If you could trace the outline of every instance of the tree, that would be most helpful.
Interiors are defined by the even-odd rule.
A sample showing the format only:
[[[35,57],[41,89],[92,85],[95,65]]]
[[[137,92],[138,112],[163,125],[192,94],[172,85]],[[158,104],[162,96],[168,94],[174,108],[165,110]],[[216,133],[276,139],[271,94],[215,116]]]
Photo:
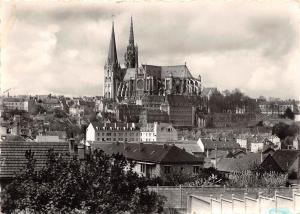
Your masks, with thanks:
[[[295,115],[292,110],[288,107],[285,111],[284,116],[286,118],[290,118],[288,119],[294,120],[295,119]]]
[[[89,157],[82,161],[75,158],[66,159],[52,151],[48,151],[46,166],[39,170],[37,170],[33,154],[29,152],[26,154],[28,161],[25,171],[14,179],[12,183],[5,188],[1,203],[2,212],[7,213],[87,213],[123,213],[127,212],[132,213],[146,213],[161,212],[164,201],[162,197],[158,195],[154,192],[150,192],[147,188],[147,179],[143,177],[139,177],[133,170],[134,164],[126,160],[124,156],[118,154],[109,156],[100,150],[95,150]]]

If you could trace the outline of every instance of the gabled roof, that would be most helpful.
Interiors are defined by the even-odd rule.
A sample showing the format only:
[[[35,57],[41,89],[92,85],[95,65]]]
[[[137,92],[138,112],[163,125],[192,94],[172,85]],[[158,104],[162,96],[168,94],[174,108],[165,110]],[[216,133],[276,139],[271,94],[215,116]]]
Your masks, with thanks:
[[[16,174],[20,173],[26,164],[27,160],[24,153],[28,150],[34,151],[34,157],[36,160],[36,167],[41,168],[45,166],[45,162],[47,158],[47,152],[52,149],[56,152],[61,154],[65,158],[70,158],[69,153],[69,144],[66,142],[61,142],[57,143],[49,142],[44,143],[40,142],[2,142],[0,145],[0,158],[1,162],[0,167],[0,178],[12,178]]]
[[[217,168],[219,171],[228,172],[240,172],[244,171],[249,170],[255,165],[257,164],[258,165],[261,163],[262,159],[266,158],[266,155],[262,155],[261,153],[249,153],[244,156],[240,158],[226,158],[220,159],[217,163]]]
[[[187,152],[191,154],[196,154],[196,153],[198,154],[202,152],[199,146],[195,143],[175,143],[175,147],[176,146],[182,149],[183,149]]]
[[[297,158],[300,154],[300,150],[276,150],[274,154],[272,156],[273,158],[277,163],[283,171],[288,171],[288,170],[293,164]]]
[[[100,149],[110,155],[113,154],[118,154],[116,153],[122,154],[127,158],[131,160],[151,163],[168,164],[202,164],[204,159],[197,158],[185,151],[173,145],[159,145],[155,144],[135,143],[95,143],[91,145],[94,149]]]

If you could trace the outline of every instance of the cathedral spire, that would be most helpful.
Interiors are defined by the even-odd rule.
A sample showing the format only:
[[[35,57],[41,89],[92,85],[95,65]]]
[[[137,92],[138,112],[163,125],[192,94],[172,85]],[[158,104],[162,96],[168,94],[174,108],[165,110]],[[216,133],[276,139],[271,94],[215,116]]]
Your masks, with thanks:
[[[129,40],[129,44],[133,44],[134,46],[134,39],[133,26],[133,22],[132,17],[131,15],[131,20],[130,31]]]
[[[133,24],[133,20],[131,16],[130,28],[129,39],[129,43],[127,47],[127,50],[125,54],[125,64],[126,68],[134,68],[138,67],[138,49],[136,45],[135,47],[134,41]]]
[[[112,22],[112,30],[110,42],[109,46],[108,57],[107,63],[110,65],[114,65],[118,64],[117,53],[115,37],[114,28],[114,22]]]

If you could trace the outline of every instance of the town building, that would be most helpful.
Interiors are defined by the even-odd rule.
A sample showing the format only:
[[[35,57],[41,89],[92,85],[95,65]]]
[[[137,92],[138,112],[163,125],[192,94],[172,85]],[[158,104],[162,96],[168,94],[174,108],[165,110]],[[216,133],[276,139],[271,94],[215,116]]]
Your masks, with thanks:
[[[112,30],[108,53],[108,57],[104,69],[104,85],[103,96],[108,99],[121,100],[140,98],[145,95],[166,95],[170,94],[193,95],[201,95],[201,77],[194,78],[186,65],[164,66],[142,64],[139,68],[138,59],[138,48],[134,42],[133,23],[131,18],[129,41],[125,55],[125,68],[121,68],[120,64],[118,60],[115,36],[114,27],[114,23],[112,26]]]
[[[6,110],[20,110],[28,112],[32,112],[33,111],[35,106],[34,101],[34,100],[22,98],[14,97],[5,97],[7,98],[3,98],[3,109]]]
[[[214,150],[220,150],[224,151],[233,152],[238,149],[240,149],[240,145],[237,143],[236,143],[234,139],[221,138],[217,139],[213,138],[199,138],[197,142],[198,145],[203,153],[207,154],[207,156]]]
[[[139,141],[140,139],[140,129],[141,128],[137,127],[135,123],[90,123],[86,131],[86,142],[90,144],[92,144],[96,142],[126,142]]]
[[[165,96],[155,95],[146,95],[141,98],[136,100],[136,104],[139,105],[140,105],[144,108],[142,109],[151,110],[160,110],[161,105],[165,102]]]
[[[118,121],[127,122],[135,122],[135,123],[139,122],[139,117],[142,110],[142,106],[134,104],[120,104],[116,106],[115,107],[116,120]]]
[[[165,101],[161,106],[161,110],[166,112],[169,116],[169,122],[175,127],[192,127],[194,126],[195,114],[195,109],[192,102],[191,97],[182,95],[167,95]]]
[[[198,173],[203,166],[203,158],[198,158],[179,148],[173,145],[161,144],[134,143],[133,143],[95,143],[90,146],[94,149],[100,149],[110,155],[119,153],[124,155],[127,159],[135,162],[134,171],[138,173],[139,175],[149,177],[159,177],[163,178],[168,175],[175,172]]]
[[[178,139],[178,135],[177,131],[171,124],[165,123],[153,122],[155,123],[149,123],[144,126],[141,127],[140,132],[140,140],[143,141],[158,142],[156,141],[164,142],[177,141]]]

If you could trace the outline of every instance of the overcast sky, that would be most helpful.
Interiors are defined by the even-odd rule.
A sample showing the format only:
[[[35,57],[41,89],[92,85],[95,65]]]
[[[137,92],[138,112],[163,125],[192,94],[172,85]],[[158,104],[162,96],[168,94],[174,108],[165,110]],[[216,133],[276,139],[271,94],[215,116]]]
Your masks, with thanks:
[[[114,3],[92,3],[32,2],[12,4],[3,2],[2,21],[2,30],[5,34],[2,38],[2,63],[1,86],[2,90],[13,87],[10,93],[19,94],[37,94],[102,95],[104,65],[107,58],[108,46],[111,33],[112,15],[114,16],[116,39],[119,62],[123,65],[126,46],[128,42],[130,18],[133,15],[135,40],[139,48],[139,63],[144,63],[158,65],[174,65],[186,63],[191,72],[196,77],[201,74],[204,87],[216,87],[221,90],[238,88],[248,95],[255,97],[260,95],[287,98],[300,98],[299,37],[299,5],[291,1],[239,1],[214,1],[163,3],[134,3],[130,2]]]

